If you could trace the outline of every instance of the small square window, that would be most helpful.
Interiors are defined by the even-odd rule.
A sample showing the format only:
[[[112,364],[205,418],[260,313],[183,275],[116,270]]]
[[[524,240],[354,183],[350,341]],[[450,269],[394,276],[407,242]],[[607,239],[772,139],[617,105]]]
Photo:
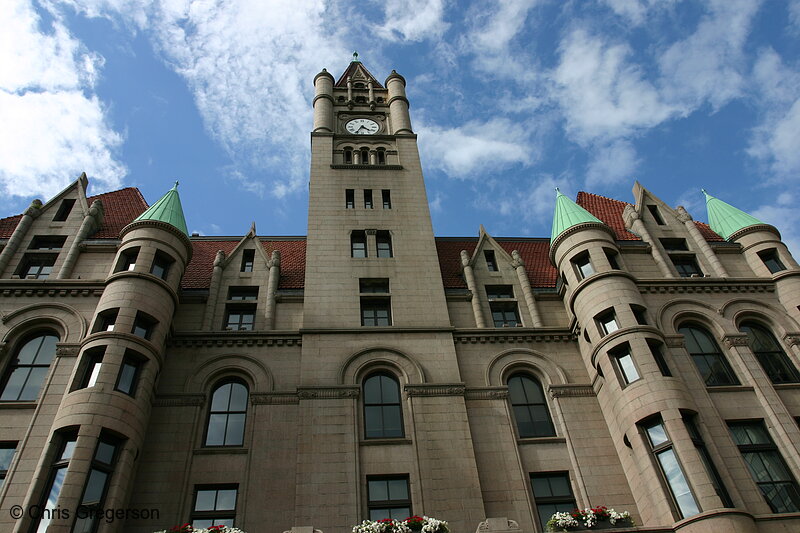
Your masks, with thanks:
[[[658,207],[654,205],[647,205],[647,208],[657,225],[666,225],[660,214]]]
[[[191,522],[194,529],[209,528],[213,526],[225,526],[232,528],[234,524],[238,492],[238,487],[234,485],[221,485],[219,486],[199,486],[196,490]]]
[[[173,258],[164,252],[158,251],[155,254],[152,266],[151,265],[150,273],[159,278],[166,280],[168,276],[170,267],[174,262]]]
[[[56,254],[47,255],[27,254],[23,258],[19,271],[19,276],[24,279],[47,279],[51,273],[56,260]]]
[[[137,312],[133,327],[131,333],[142,338],[149,340],[157,322],[155,319],[142,312]]]
[[[129,248],[121,252],[119,261],[115,272],[132,271],[135,269],[137,259],[139,251],[138,246],[133,248]]]
[[[486,289],[487,297],[489,300],[498,299],[514,299],[514,294],[512,286],[508,285],[488,285],[484,288]]]
[[[602,336],[607,335],[619,329],[614,311],[615,310],[611,309],[597,316],[595,320],[596,320],[600,328],[600,332]]]
[[[495,256],[495,252],[492,250],[484,250],[484,255],[488,271],[498,271],[498,268]]]
[[[490,309],[492,316],[494,327],[517,327],[522,325],[520,319],[516,301],[505,302],[501,301],[492,301],[490,304]]]
[[[672,252],[689,251],[687,244],[685,239],[679,238],[663,238],[659,239],[662,245],[667,252]]]
[[[245,249],[242,253],[242,258],[240,270],[242,272],[253,272],[254,268],[255,249]]]
[[[226,321],[223,329],[234,331],[252,331],[254,328],[256,307],[253,305],[239,305],[235,306],[226,306]]]
[[[681,277],[702,277],[703,275],[694,257],[695,256],[670,256],[671,259],[676,269]]]
[[[411,515],[411,503],[408,476],[367,477],[369,519],[373,521],[387,519],[403,520]]]
[[[588,253],[584,253],[575,257],[572,261],[575,268],[576,274],[579,280],[590,276],[596,272],[591,262],[590,257]]]
[[[787,269],[780,259],[776,249],[770,249],[757,253],[772,274],[782,271]]]
[[[12,461],[16,452],[17,442],[0,442],[0,489],[3,485]]]
[[[119,309],[117,308],[102,311],[98,315],[93,332],[102,332],[113,331],[114,329],[118,314]]]
[[[359,280],[359,285],[360,293],[365,294],[389,294],[389,278],[363,278]]]

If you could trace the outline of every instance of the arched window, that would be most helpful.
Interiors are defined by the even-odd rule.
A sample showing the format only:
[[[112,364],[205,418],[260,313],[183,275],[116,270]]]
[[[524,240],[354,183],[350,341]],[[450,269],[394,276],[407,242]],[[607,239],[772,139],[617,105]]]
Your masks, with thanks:
[[[377,164],[381,165],[385,165],[386,163],[386,152],[384,148],[378,148],[376,152],[377,162]]]
[[[684,336],[687,349],[695,363],[706,385],[711,386],[739,385],[740,383],[718,346],[706,329],[696,324],[684,324],[677,331]]]
[[[369,155],[369,149],[363,146],[360,150],[360,164],[365,165],[366,165],[370,164]]]
[[[207,446],[241,446],[243,442],[248,396],[248,388],[240,381],[228,381],[217,385],[212,394],[205,444]]]
[[[396,438],[404,436],[402,413],[399,382],[394,376],[384,373],[378,373],[370,376],[363,381],[363,394],[365,433],[366,439],[377,438]]]
[[[529,374],[513,374],[508,380],[509,396],[511,402],[518,431],[520,437],[540,437],[555,436],[555,430],[548,409],[542,385]]]
[[[352,164],[353,162],[353,150],[351,147],[347,147],[343,149],[344,163],[347,164]]]
[[[59,340],[58,336],[49,333],[40,333],[21,344],[14,354],[6,370],[2,383],[2,391],[0,395],[0,401],[36,401],[56,351],[56,344]]]
[[[776,384],[785,383],[797,383],[800,379],[797,370],[770,331],[757,323],[749,321],[741,323],[739,330],[747,334],[750,346],[764,370],[772,382]]]

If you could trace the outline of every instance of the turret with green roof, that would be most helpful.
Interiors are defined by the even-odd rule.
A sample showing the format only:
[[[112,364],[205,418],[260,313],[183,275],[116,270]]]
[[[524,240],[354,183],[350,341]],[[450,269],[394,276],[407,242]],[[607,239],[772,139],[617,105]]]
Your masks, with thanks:
[[[758,219],[723,201],[711,195],[704,189],[701,189],[705,196],[709,223],[711,229],[727,240],[734,234],[743,229],[753,226],[759,225],[764,226],[766,224]]]
[[[171,225],[179,230],[184,234],[188,236],[188,232],[179,195],[177,190],[178,182],[176,181],[174,186],[160,199],[133,221],[155,220],[166,223]]]
[[[555,188],[557,194],[551,234],[551,246],[558,236],[568,229],[579,224],[586,223],[595,223],[602,224],[602,222],[590,213],[573,201],[567,197],[557,188]]]

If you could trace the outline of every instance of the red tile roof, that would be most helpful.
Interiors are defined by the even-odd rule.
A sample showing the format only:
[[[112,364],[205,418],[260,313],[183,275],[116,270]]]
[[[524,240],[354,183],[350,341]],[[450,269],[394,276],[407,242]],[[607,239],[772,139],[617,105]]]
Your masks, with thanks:
[[[192,240],[193,250],[193,256],[184,274],[181,285],[185,289],[201,289],[209,287],[213,269],[213,264],[217,251],[222,250],[228,256],[239,243],[239,239],[219,240],[204,240]],[[281,254],[281,261],[279,289],[302,289],[304,284],[306,245],[305,237],[292,240],[271,240],[267,238],[261,242],[267,255],[270,256],[273,250],[279,250]]]
[[[626,229],[622,216],[623,211],[628,203],[593,194],[580,191],[577,196],[576,203],[588,211],[607,225],[615,232],[617,240],[641,240],[640,238]]]
[[[88,197],[87,201],[90,206],[94,200],[101,200],[104,208],[104,220],[102,225],[91,237],[97,239],[117,239],[121,230],[147,209],[148,205],[137,188],[125,188],[120,190]],[[10,238],[22,215],[17,215],[0,219],[0,238]]]

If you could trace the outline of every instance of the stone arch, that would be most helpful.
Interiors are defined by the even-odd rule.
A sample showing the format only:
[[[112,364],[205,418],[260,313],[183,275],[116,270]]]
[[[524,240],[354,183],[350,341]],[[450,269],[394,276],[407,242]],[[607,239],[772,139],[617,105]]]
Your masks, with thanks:
[[[502,352],[494,357],[487,367],[485,377],[487,386],[504,386],[508,376],[517,371],[522,370],[531,373],[545,385],[560,384],[568,384],[566,371],[543,354],[529,349],[511,349]]]
[[[731,321],[737,330],[741,322],[752,319],[765,325],[778,338],[782,337],[788,333],[797,332],[800,328],[795,320],[785,313],[770,304],[747,298],[737,298],[725,303],[721,310],[722,314]]]
[[[274,390],[274,379],[268,368],[255,358],[246,355],[231,354],[214,357],[204,362],[187,378],[184,384],[184,392],[191,393],[207,393],[215,383],[224,378],[233,377],[241,378],[248,385],[250,393],[259,392],[268,392]]]
[[[702,301],[683,299],[671,301],[660,308],[656,315],[657,327],[666,335],[677,335],[678,326],[684,322],[693,321],[702,325],[719,338],[725,335],[726,331],[725,325],[720,322],[721,313],[718,309]]]
[[[383,368],[391,368],[400,373],[405,383],[417,384],[426,383],[424,371],[419,362],[411,356],[392,348],[386,347],[373,347],[357,352],[349,357],[341,366],[338,375],[338,385],[360,385],[360,381],[369,372]]]
[[[88,329],[87,321],[74,307],[59,303],[38,303],[25,306],[3,316],[1,321],[9,328],[2,340],[6,342],[39,327],[51,327],[58,332],[61,343],[78,343],[87,335]]]

